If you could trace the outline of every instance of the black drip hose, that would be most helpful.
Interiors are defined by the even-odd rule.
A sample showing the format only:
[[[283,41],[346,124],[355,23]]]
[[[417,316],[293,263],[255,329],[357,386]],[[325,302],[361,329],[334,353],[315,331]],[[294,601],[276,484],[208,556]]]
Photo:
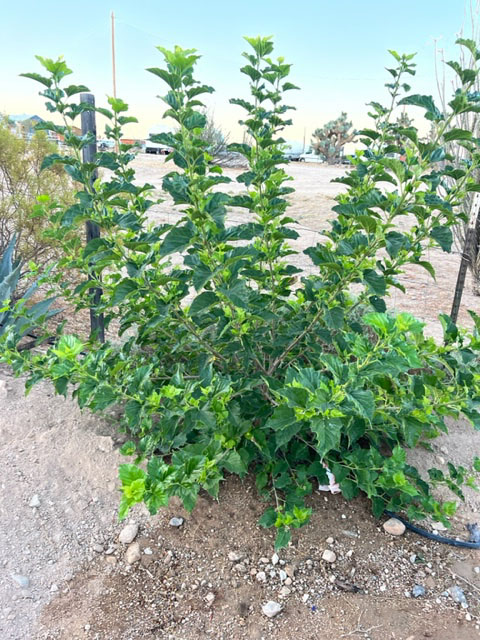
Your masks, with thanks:
[[[417,534],[425,537],[436,542],[464,548],[476,549],[480,549],[480,542],[476,542],[462,541],[432,533],[424,529],[412,524],[407,520],[400,516],[392,512],[386,510],[384,513],[389,516],[399,520],[410,530]]]

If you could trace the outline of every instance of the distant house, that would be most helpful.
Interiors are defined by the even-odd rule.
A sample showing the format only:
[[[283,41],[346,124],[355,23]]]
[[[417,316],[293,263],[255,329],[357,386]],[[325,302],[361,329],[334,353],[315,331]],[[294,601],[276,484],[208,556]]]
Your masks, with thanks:
[[[21,114],[19,115],[12,115],[8,116],[9,127],[12,132],[19,137],[30,140],[35,132],[35,126],[36,124],[46,121],[38,115]],[[64,141],[64,136],[53,131],[45,131],[47,138],[56,143],[62,145]],[[74,135],[82,135],[81,129],[77,127],[72,127]]]

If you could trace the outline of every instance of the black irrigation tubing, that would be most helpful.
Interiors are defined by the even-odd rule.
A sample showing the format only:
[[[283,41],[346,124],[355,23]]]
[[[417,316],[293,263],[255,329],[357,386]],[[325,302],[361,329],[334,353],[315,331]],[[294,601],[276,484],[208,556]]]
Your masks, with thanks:
[[[462,541],[432,533],[424,529],[412,524],[407,520],[395,513],[386,510],[384,513],[390,517],[396,518],[404,524],[406,528],[417,534],[427,538],[436,542],[464,548],[476,549],[480,549],[480,542],[476,542]]]

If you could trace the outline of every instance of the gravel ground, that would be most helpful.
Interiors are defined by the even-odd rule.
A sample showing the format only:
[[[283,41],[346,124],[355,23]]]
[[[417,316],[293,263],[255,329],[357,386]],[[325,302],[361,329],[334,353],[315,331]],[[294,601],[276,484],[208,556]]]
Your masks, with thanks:
[[[203,496],[193,514],[186,514],[176,501],[152,519],[141,506],[131,513],[134,537],[129,541],[116,517],[118,498],[116,469],[121,457],[113,418],[108,422],[80,412],[72,401],[54,396],[50,386],[41,382],[25,399],[22,380],[14,380],[7,368],[0,368],[0,458],[2,462],[0,505],[0,639],[5,640],[41,640],[219,639],[337,640],[345,637],[378,640],[469,640],[479,636],[480,553],[433,543],[408,532],[398,537],[389,535],[371,515],[365,499],[346,503],[341,496],[319,493],[311,497],[314,515],[310,524],[295,534],[291,546],[274,557],[272,534],[255,525],[263,509],[251,481],[228,478],[217,502]],[[306,165],[290,165],[297,190],[292,202],[293,214],[303,228],[299,247],[320,236],[339,187],[328,180],[343,173],[343,169]],[[392,306],[413,310],[424,318],[432,335],[438,335],[437,313],[449,307],[459,256],[431,252],[440,276],[434,285],[426,274],[408,273],[410,296],[391,300]],[[451,435],[436,440],[433,452],[412,452],[412,460],[424,470],[434,461],[440,467],[448,459],[468,465],[473,452],[480,452],[480,435],[461,423],[452,425]],[[466,539],[465,524],[479,522],[480,498],[470,490],[453,524],[453,535]],[[157,157],[140,156],[136,161],[140,179],[159,184],[166,169]],[[173,216],[168,199],[152,212],[158,220]],[[270,619],[261,609],[270,600],[282,610]],[[461,318],[466,318],[465,307],[477,308],[477,299],[467,293]],[[172,518],[184,518],[180,527],[170,524]],[[468,607],[461,607],[461,589]]]

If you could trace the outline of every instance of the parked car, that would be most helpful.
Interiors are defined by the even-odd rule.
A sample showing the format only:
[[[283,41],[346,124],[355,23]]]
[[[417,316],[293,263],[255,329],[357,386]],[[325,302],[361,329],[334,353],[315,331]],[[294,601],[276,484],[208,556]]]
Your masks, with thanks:
[[[158,143],[152,142],[147,139],[145,146],[145,153],[155,154],[160,155],[168,155],[172,151],[171,147]]]
[[[319,163],[323,163],[324,161],[323,157],[320,155],[316,154],[312,148],[310,146],[304,153],[300,154],[299,158],[299,162]]]
[[[301,155],[301,153],[299,152],[286,151],[284,155],[285,155],[285,159],[286,159],[289,161],[300,161]]]

